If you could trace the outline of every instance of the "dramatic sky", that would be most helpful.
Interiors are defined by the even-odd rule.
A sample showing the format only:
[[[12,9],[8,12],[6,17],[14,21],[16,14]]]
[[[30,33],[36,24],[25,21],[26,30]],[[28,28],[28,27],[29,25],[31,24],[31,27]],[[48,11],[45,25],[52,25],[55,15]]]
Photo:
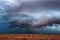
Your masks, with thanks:
[[[60,24],[52,24],[52,26],[48,26],[48,23],[49,23],[56,20],[60,20],[60,1],[59,0],[0,0],[0,33],[30,33],[31,32],[31,33],[60,33]],[[40,25],[46,25],[47,24],[47,26],[42,26],[42,27]],[[30,32],[27,32],[30,31]],[[29,30],[27,31],[27,30]],[[59,21],[60,22],[60,21]],[[38,27],[39,26],[39,27]],[[56,27],[57,26],[57,27]]]

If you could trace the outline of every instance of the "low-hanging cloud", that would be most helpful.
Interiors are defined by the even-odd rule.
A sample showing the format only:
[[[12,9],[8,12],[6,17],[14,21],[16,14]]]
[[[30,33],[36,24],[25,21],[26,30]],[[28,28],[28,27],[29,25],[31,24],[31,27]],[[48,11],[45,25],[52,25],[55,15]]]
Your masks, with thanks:
[[[40,0],[39,1],[37,0],[37,1],[24,1],[24,0],[21,0],[21,2],[18,2],[19,0],[18,1],[16,0],[16,1],[13,0],[13,1],[10,0],[10,4],[6,4],[8,7],[7,10],[6,10],[7,14],[3,16],[3,18],[6,22],[10,24],[15,24],[17,28],[17,25],[20,27],[21,26],[21,24],[27,24],[28,25],[28,24],[32,26],[27,27],[30,28],[30,32],[32,30],[34,31],[33,27],[37,27],[37,26],[41,27],[41,26],[51,25],[51,24],[60,24],[60,21],[59,20],[60,20],[60,14],[59,14],[60,12],[58,10],[60,6],[59,2],[60,3],[60,1],[48,1],[47,0],[45,1],[44,0],[42,1]],[[5,0],[6,3],[8,3],[6,2],[7,0]],[[16,25],[17,22],[17,25]],[[56,10],[57,9],[57,10]]]

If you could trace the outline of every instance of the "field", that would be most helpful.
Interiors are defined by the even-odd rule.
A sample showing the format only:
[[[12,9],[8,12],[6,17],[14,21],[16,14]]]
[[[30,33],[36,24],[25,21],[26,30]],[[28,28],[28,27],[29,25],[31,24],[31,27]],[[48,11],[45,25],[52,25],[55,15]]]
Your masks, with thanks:
[[[0,34],[0,40],[60,40],[60,35],[59,35],[55,34],[57,35],[53,34]]]

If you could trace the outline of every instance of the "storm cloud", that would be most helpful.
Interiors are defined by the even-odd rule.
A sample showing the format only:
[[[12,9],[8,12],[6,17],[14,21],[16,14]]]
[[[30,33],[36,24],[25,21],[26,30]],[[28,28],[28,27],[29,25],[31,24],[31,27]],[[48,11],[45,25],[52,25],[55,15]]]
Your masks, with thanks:
[[[2,15],[4,21],[8,24],[11,25],[9,26],[14,28],[17,27],[22,27],[20,26],[25,25],[24,28],[26,26],[28,30],[32,32],[36,32],[37,31],[33,28],[40,26],[38,27],[48,26],[54,24],[60,24],[60,11],[59,13],[60,9],[59,11],[60,7],[59,9],[60,5],[60,1],[58,0],[7,0],[9,1],[5,0],[1,0],[3,1],[0,1],[1,6],[3,4],[5,4],[3,5],[7,7],[3,7],[5,9],[6,13],[3,17]],[[4,3],[2,3],[2,2],[3,2]],[[8,2],[9,2],[9,3],[8,4]],[[29,26],[28,27],[28,25],[29,25]]]

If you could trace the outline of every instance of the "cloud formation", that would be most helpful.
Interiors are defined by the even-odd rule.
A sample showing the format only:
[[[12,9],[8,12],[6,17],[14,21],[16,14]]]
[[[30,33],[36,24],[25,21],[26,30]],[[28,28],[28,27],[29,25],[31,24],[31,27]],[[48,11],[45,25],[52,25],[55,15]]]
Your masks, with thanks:
[[[32,28],[39,26],[39,27],[49,25],[56,24],[60,24],[60,20],[59,22],[60,18],[60,13],[59,15],[60,12],[58,10],[60,6],[60,1],[55,1],[49,0],[51,1],[47,0],[46,1],[44,0],[43,1],[41,0],[37,1],[39,0],[31,1],[33,0],[26,1],[28,0],[24,1],[26,0],[20,0],[22,2],[19,2],[19,0],[17,1],[18,0],[14,1],[16,0],[10,0],[6,1],[8,0],[4,0],[5,4],[8,6],[6,11],[7,13],[4,17],[3,15],[4,21],[5,19],[7,23],[12,25],[13,24],[15,25],[10,27],[15,27],[19,26],[19,27],[23,24],[27,25],[31,25],[28,27],[31,32],[31,30],[36,31]],[[0,1],[0,2],[4,2],[2,1]],[[8,3],[9,2],[9,5]],[[17,24],[17,25],[16,26],[16,24]]]

